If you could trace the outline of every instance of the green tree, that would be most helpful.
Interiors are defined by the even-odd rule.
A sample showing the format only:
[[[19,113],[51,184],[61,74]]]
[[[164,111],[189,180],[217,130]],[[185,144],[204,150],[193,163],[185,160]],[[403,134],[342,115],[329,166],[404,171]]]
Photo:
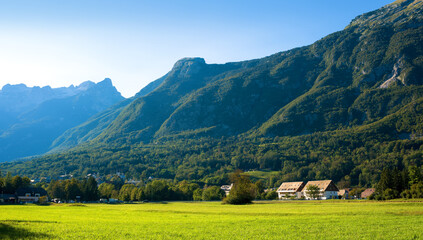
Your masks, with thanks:
[[[67,199],[66,198],[66,195],[64,185],[62,181],[58,181],[52,180],[49,185],[48,190],[47,188],[48,193],[51,198],[57,198],[63,200]]]
[[[312,199],[318,199],[320,196],[320,188],[316,185],[308,185],[306,189],[306,192],[308,196]]]
[[[278,198],[278,195],[276,191],[268,191],[266,194],[265,199],[268,200],[274,200]]]
[[[131,199],[132,190],[136,189],[136,187],[134,185],[130,184],[126,184],[124,185],[123,185],[119,192],[119,196],[118,199],[122,201],[130,201]]]
[[[195,190],[200,188],[198,184],[194,183],[189,183],[189,182],[184,180],[177,185],[177,189],[179,192],[181,196],[181,200],[193,200],[193,194]]]
[[[100,198],[111,198],[112,196],[113,190],[115,190],[115,186],[113,184],[107,183],[101,183],[98,188],[99,192]]]
[[[99,190],[98,192],[97,181],[92,177],[90,177],[84,181],[83,186],[83,192],[84,200],[89,201],[94,201],[98,200],[99,196]]]
[[[194,190],[193,195],[193,200],[196,201],[201,201],[202,199],[203,190],[201,188],[197,188],[199,189]]]
[[[410,166],[409,169],[409,176],[410,180],[409,184],[412,185],[417,183],[423,181],[423,177],[420,168],[416,166]]]
[[[410,192],[413,198],[423,198],[423,182],[419,182],[414,184],[411,186],[411,188]]]
[[[212,186],[203,190],[202,195],[202,199],[203,201],[207,201],[222,200],[225,195],[225,193],[220,187],[216,186]]]
[[[77,179],[73,178],[70,180],[66,180],[65,183],[65,188],[66,200],[76,200],[76,197],[82,195],[81,187],[80,184]]]
[[[251,183],[251,181],[248,175],[243,175],[241,171],[237,171],[231,175],[231,179],[233,183],[232,189],[231,190],[229,194],[224,200],[225,203],[234,204],[245,204],[252,203],[252,200],[255,199],[257,190],[255,185]]]
[[[154,181],[148,183],[145,188],[145,196],[148,200],[155,201],[170,200],[172,199],[173,191],[172,191],[168,182],[164,180],[152,180]]]

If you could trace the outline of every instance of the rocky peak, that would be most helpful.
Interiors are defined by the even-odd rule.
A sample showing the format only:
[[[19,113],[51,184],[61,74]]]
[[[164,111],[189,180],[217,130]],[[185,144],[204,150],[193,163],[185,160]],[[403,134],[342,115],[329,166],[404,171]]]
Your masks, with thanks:
[[[179,77],[188,77],[199,72],[206,64],[205,60],[202,58],[185,58],[178,60],[174,65],[174,66],[171,71]]]

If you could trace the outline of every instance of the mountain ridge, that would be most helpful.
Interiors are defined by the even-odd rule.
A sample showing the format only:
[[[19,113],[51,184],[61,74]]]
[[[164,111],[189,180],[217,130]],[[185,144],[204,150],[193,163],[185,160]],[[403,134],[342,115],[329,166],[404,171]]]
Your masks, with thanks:
[[[28,88],[23,84],[15,86],[11,85],[6,85],[0,93],[0,96],[9,100],[7,107],[0,105],[0,111],[7,111],[10,107],[15,114],[12,121],[7,124],[0,133],[0,157],[1,161],[6,161],[21,157],[26,157],[45,153],[48,149],[52,141],[68,128],[79,124],[95,113],[102,111],[107,107],[116,102],[124,99],[112,84],[110,79],[106,79],[96,84],[90,81],[82,83],[76,87],[72,85],[68,88],[58,88],[56,89],[49,87],[38,88],[40,87]],[[25,102],[19,108],[19,102],[15,104],[14,98],[23,98]],[[15,94],[11,101],[6,95]]]

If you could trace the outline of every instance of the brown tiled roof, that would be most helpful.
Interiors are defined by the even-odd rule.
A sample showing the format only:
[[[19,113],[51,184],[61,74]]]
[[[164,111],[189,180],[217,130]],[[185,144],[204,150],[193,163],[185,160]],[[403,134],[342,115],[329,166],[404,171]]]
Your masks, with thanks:
[[[342,189],[338,191],[338,195],[344,195],[345,193],[349,193],[351,190],[351,188],[344,188],[346,189]]]
[[[308,181],[304,188],[305,190],[310,185],[315,185],[319,187],[320,191],[339,191],[339,190],[333,182],[332,180],[321,180],[317,181]]]
[[[279,188],[278,188],[277,192],[300,192],[304,186],[304,182],[283,182]]]
[[[372,194],[375,192],[375,188],[369,188],[365,190],[361,193],[361,198],[367,198]]]

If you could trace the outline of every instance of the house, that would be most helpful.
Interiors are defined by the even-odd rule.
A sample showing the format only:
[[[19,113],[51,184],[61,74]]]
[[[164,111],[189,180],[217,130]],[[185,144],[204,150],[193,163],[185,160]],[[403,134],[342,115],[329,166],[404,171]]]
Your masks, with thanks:
[[[16,191],[17,199],[18,197],[18,202],[30,203],[34,203],[38,202],[40,197],[45,196],[47,196],[47,191],[42,188],[31,187],[27,187],[25,188],[20,188]]]
[[[137,185],[141,183],[141,181],[137,181],[132,179],[128,180],[124,183],[127,184],[131,184],[136,186]]]
[[[305,182],[301,182],[303,181],[299,182],[286,182],[282,183],[280,187],[277,190],[279,200],[280,199],[286,199],[291,197],[300,198],[302,197],[302,191],[305,185]]]
[[[342,189],[338,191],[338,196],[341,198],[347,199],[349,198],[349,194],[352,189],[350,188],[344,188],[346,189]]]
[[[307,193],[307,187],[311,185],[314,185],[318,187],[320,191],[320,196],[317,198],[323,200],[337,198],[339,189],[335,185],[332,180],[321,180],[319,181],[309,181],[305,186],[302,191],[302,193],[305,197],[307,199],[312,199]]]
[[[361,197],[362,199],[366,199],[375,192],[375,188],[368,188],[361,193]]]
[[[231,189],[233,185],[233,183],[230,185],[222,185],[221,188],[225,193],[227,197],[228,196]]]

